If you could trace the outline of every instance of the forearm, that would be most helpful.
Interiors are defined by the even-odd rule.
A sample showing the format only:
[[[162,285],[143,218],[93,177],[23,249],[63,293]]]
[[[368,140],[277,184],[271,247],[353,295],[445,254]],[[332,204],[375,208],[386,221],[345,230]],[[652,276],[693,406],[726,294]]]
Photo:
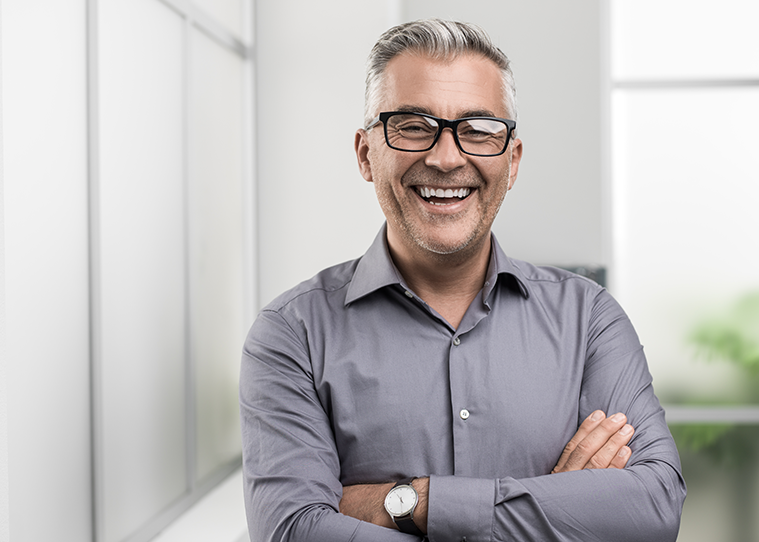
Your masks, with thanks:
[[[432,542],[460,541],[545,540],[576,542],[617,540],[623,542],[664,542],[676,539],[685,491],[684,483],[680,475],[677,453],[662,420],[651,425],[652,417],[645,422],[646,430],[633,463],[625,467],[631,450],[626,444],[634,431],[623,415],[613,416],[602,421],[603,413],[597,410],[585,420],[566,448],[552,474],[522,479],[506,478],[494,480],[441,476],[431,478],[429,488],[428,533]]]
[[[494,524],[494,539],[547,540],[577,541],[662,542],[676,541],[684,495],[684,486],[675,469],[667,464],[643,464],[623,470],[589,470],[522,480],[500,480],[497,488]]]
[[[339,483],[334,487],[324,482],[330,477],[318,474],[318,463],[311,462],[311,475],[301,473],[296,476],[284,475],[287,467],[278,466],[279,475],[266,474],[259,471],[256,454],[244,453],[244,459],[246,505],[250,538],[254,542],[351,542],[355,541],[378,542],[409,542],[409,537],[391,528],[381,527],[338,512],[338,503],[341,489]],[[381,496],[379,507],[384,512]]]
[[[398,529],[390,516],[384,508],[384,498],[395,484],[391,482],[386,484],[362,484],[343,487],[343,496],[340,502],[340,512],[357,519],[390,529]],[[429,478],[416,478],[410,484],[417,490],[418,500],[413,516],[414,522],[423,533],[427,533],[427,521],[428,499]]]
[[[383,503],[385,497],[395,483],[382,484],[361,484],[343,487],[343,494],[339,507],[340,513],[360,520],[390,529],[395,528],[393,521],[384,508]]]
[[[663,422],[652,423],[653,417],[645,421],[638,448],[629,466],[614,463],[620,456],[629,457],[627,425],[615,431],[625,421],[614,416],[600,423],[592,421],[589,415],[565,450],[553,474],[519,479],[508,477],[494,480],[443,476],[431,476],[429,487],[428,534],[432,542],[460,541],[545,540],[568,542],[606,541],[635,542],[664,542],[676,539],[685,491],[676,450]],[[600,432],[602,438],[589,447],[590,436]],[[573,441],[575,451],[567,455]],[[577,446],[577,440],[584,440],[583,445]]]
[[[429,499],[428,534],[432,542],[460,541],[465,537],[468,542],[518,540],[581,542],[613,540],[623,542],[663,542],[676,540],[684,490],[675,469],[663,464],[651,465],[642,464],[633,468],[577,471],[518,480],[511,478],[496,480],[463,479],[449,476],[431,478]]]

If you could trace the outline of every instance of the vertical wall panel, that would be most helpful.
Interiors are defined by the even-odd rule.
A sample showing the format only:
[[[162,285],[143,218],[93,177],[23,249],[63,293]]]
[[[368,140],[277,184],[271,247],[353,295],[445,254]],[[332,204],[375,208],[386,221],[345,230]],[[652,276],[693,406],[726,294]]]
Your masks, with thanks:
[[[185,411],[185,227],[183,84],[183,19],[156,0],[104,0],[99,3],[100,145],[99,205],[100,243],[97,249],[100,264],[101,394],[101,423],[102,479],[105,540],[110,542],[123,539],[186,492]]]
[[[91,537],[90,493],[87,211],[86,56],[86,14],[84,1],[6,0],[2,1],[2,94],[4,207],[1,211],[5,234],[5,298],[8,393],[9,514],[11,539],[15,542],[31,542],[60,539],[63,532],[69,540],[88,541]]]
[[[191,318],[191,349],[195,368],[196,414],[197,478],[201,479],[240,455],[240,445],[237,393],[240,351],[245,332],[243,320],[243,199],[243,61],[236,55],[222,48],[198,31],[193,31],[191,41],[190,145],[189,149],[190,181],[189,197]]]

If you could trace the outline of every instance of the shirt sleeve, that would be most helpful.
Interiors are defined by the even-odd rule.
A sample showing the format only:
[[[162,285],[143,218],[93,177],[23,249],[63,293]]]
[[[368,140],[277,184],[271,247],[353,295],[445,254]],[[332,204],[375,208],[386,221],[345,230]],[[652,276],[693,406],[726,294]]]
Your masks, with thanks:
[[[593,542],[664,542],[676,540],[685,493],[678,454],[665,420],[664,413],[654,393],[646,361],[635,331],[619,305],[604,289],[593,301],[588,328],[588,341],[580,403],[580,421],[599,408],[610,414],[623,411],[636,432],[629,445],[633,452],[626,469],[585,470],[519,479],[506,477],[494,480],[465,479],[451,476],[430,477],[428,524],[430,542],[530,541]]]
[[[245,343],[241,369],[240,390],[245,504],[251,541],[337,542],[348,541],[375,542],[415,542],[419,538],[350,518],[338,512],[342,490],[339,461],[329,420],[317,396],[305,343],[278,312],[264,310],[254,324]]]

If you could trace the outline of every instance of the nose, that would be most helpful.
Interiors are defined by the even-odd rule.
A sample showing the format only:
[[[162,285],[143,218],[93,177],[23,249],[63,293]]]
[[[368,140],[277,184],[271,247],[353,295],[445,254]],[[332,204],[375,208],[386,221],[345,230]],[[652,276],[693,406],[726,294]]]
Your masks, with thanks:
[[[449,128],[445,128],[440,135],[438,140],[434,147],[428,152],[425,158],[425,165],[432,167],[444,172],[448,172],[462,166],[466,163],[466,155],[460,151],[455,141],[453,131]]]

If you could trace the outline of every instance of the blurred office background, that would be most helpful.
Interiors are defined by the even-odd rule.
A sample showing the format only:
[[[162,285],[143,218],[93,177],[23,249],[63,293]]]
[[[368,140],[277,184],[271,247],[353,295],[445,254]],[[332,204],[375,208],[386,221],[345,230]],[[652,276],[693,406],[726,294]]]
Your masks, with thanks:
[[[679,542],[759,541],[759,268],[759,171],[756,160],[759,137],[759,6],[754,0],[538,0],[374,0],[1,0],[2,104],[0,203],[0,540],[85,542],[192,541],[238,542],[245,539],[236,392],[241,342],[257,311],[277,294],[331,264],[361,256],[383,222],[371,185],[360,179],[352,150],[354,130],[362,124],[364,61],[375,39],[392,24],[433,15],[479,23],[512,59],[518,87],[519,133],[526,147],[519,178],[494,227],[507,254],[538,263],[606,270],[606,285],[628,311],[645,346],[657,390],[678,443],[689,488]]]

